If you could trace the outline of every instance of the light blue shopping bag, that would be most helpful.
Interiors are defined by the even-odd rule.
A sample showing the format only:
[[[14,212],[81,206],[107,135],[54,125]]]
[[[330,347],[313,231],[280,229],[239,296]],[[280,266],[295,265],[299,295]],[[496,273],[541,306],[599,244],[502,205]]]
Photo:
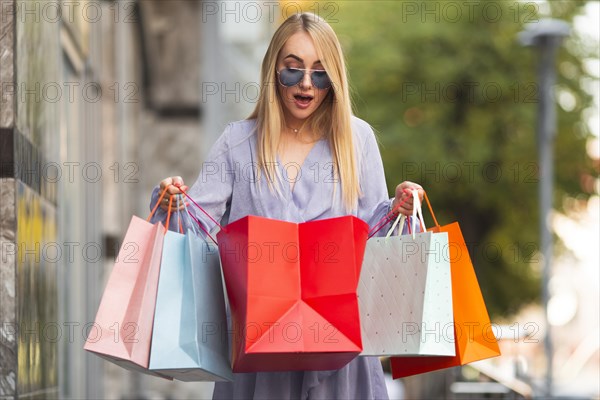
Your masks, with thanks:
[[[185,234],[169,231],[165,234],[154,321],[149,369],[182,381],[233,381],[233,376],[229,360],[226,313],[219,254],[217,247],[207,242],[194,233],[189,231]]]

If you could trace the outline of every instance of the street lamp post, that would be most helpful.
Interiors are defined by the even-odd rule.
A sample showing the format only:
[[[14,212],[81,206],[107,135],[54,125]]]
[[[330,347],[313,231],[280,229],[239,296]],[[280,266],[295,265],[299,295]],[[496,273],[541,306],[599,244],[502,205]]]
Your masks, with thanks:
[[[553,146],[556,133],[556,118],[555,101],[553,93],[556,78],[555,69],[555,56],[563,38],[569,35],[570,27],[566,22],[553,19],[542,19],[536,23],[528,25],[524,31],[519,34],[520,41],[524,46],[536,46],[540,55],[538,68],[539,90],[539,100],[537,126],[537,139],[539,159],[540,182],[539,195],[540,217],[540,241],[543,258],[542,297],[546,328],[544,343],[546,358],[545,397],[553,397],[553,351],[551,331],[548,316],[548,308],[549,294],[548,285],[551,274],[553,245],[550,224],[550,215],[552,207],[554,173],[553,168]]]

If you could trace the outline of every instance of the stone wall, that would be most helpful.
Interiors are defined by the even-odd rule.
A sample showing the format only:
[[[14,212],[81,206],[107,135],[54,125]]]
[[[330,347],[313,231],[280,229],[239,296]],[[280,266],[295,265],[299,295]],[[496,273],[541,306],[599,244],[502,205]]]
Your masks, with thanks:
[[[55,184],[43,178],[43,166],[56,159],[58,147],[55,138],[58,133],[58,103],[49,98],[45,89],[58,87],[58,61],[59,53],[57,24],[42,18],[38,19],[34,12],[27,15],[21,11],[27,5],[22,1],[3,0],[0,6],[2,13],[1,23],[0,66],[2,85],[2,111],[1,116],[2,166],[0,187],[2,200],[0,236],[2,241],[0,272],[2,283],[0,287],[0,320],[2,324],[0,347],[0,398],[12,398],[26,396],[32,398],[58,398],[58,355],[56,343],[59,339],[56,268],[58,260],[46,251],[57,248],[57,208]]]

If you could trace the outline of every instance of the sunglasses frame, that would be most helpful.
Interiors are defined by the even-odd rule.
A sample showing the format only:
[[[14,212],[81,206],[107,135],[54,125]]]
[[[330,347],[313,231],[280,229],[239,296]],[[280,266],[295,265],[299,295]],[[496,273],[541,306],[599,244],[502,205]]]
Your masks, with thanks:
[[[311,85],[320,90],[325,90],[331,88],[332,84],[331,80],[330,80],[326,70],[322,69],[311,69],[299,68],[285,67],[280,70],[276,72],[278,76],[278,81],[282,86],[287,87],[293,87],[299,85],[304,79],[304,78],[308,72],[311,80]],[[303,72],[302,78],[295,84],[291,85],[286,85],[281,82],[281,71],[286,70],[298,70]],[[329,81],[329,86],[322,88],[317,87],[314,82],[313,73],[315,72],[325,72]]]

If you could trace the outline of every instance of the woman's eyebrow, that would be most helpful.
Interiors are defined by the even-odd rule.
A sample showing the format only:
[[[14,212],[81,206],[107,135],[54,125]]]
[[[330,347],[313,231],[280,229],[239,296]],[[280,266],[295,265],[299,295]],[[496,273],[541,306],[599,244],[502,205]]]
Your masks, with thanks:
[[[294,54],[290,53],[284,59],[292,58],[298,61],[299,62],[303,63],[304,61],[303,59]],[[316,60],[312,65],[321,64],[321,62],[320,60]]]
[[[288,54],[284,59],[284,60],[290,58],[292,58],[300,62],[304,62],[302,61],[304,60],[299,57],[293,54]]]

